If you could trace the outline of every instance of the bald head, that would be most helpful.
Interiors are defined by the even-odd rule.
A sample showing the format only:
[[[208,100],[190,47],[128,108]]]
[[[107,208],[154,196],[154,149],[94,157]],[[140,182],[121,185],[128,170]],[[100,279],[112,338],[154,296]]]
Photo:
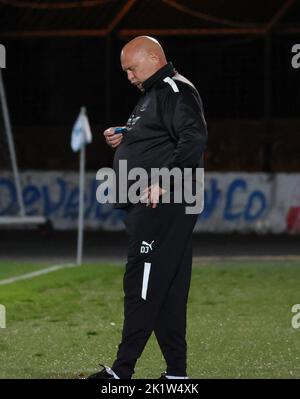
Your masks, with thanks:
[[[142,90],[142,83],[156,72],[167,63],[167,61],[163,49],[157,40],[148,36],[139,36],[127,43],[123,48],[121,54],[121,62],[122,68],[127,74],[127,76],[131,83]]]

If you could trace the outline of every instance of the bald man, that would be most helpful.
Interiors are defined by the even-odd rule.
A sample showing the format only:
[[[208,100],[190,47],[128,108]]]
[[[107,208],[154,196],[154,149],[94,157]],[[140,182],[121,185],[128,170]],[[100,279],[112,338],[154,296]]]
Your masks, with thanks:
[[[134,204],[128,200],[123,203],[119,202],[116,206],[124,209],[126,213],[125,224],[129,239],[128,255],[124,277],[124,322],[121,342],[112,367],[104,366],[102,370],[88,378],[115,379],[130,379],[134,373],[136,362],[141,355],[150,336],[154,332],[168,368],[159,378],[168,379],[187,379],[186,312],[192,265],[192,234],[198,214],[186,214],[184,203],[164,203],[160,200],[165,191],[160,181],[152,181],[140,196],[147,201]],[[142,36],[132,40],[123,47],[121,54],[121,65],[129,81],[141,91],[142,95],[126,124],[126,134],[116,133],[114,127],[105,130],[104,134],[107,144],[115,150],[114,167],[118,177],[119,161],[127,161],[128,171],[136,167],[142,167],[149,173],[154,168],[190,168],[194,171],[203,167],[203,154],[207,139],[207,132],[201,99],[194,85],[175,70],[171,62],[168,63],[161,45],[152,37]]]

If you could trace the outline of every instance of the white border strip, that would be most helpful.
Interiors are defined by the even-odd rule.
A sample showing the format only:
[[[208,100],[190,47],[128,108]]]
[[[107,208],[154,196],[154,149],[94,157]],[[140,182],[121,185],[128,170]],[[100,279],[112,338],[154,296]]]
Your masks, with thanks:
[[[0,280],[0,285],[7,285],[18,281],[25,280],[52,272],[65,268],[77,266],[74,262],[69,264],[55,265],[50,267],[33,272],[25,274],[10,278],[6,279]]]
[[[31,224],[36,224],[36,225],[40,224],[44,224],[46,221],[45,217],[41,216],[0,216],[0,225],[21,225],[26,224],[24,225]]]
[[[150,270],[151,266],[151,263],[145,262],[144,263],[143,281],[142,290],[142,295],[141,295],[144,300],[146,300],[148,286]]]
[[[163,81],[169,84],[172,88],[174,92],[179,92],[179,91],[178,87],[173,79],[169,77],[167,77],[163,79]]]

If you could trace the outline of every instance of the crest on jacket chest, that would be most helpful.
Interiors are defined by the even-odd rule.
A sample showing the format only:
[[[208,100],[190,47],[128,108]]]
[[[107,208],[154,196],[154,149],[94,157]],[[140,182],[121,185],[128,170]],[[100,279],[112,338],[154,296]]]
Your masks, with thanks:
[[[139,110],[140,112],[144,112],[147,108],[150,102],[150,98],[147,98],[141,105],[139,108]]]

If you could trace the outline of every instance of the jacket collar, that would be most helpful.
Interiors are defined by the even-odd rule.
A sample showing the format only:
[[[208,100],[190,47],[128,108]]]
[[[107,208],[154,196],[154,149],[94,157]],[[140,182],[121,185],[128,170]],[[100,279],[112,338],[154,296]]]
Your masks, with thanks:
[[[176,73],[176,71],[173,66],[172,62],[169,62],[161,68],[155,73],[145,81],[143,83],[143,87],[145,91],[147,91],[159,81],[163,80],[164,78],[168,76],[173,77]]]

